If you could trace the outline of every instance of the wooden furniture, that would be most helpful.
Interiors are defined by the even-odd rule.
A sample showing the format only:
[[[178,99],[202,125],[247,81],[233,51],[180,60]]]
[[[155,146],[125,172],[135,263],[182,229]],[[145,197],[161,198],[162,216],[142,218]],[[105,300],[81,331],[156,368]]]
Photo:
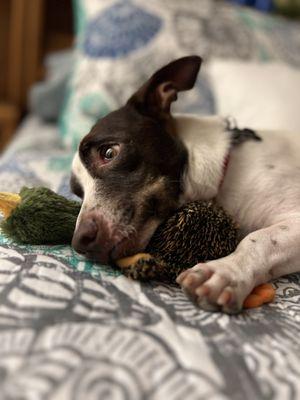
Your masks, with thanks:
[[[0,151],[5,148],[5,147],[9,142],[13,134],[20,119],[20,115],[19,108],[15,105],[3,102],[5,103],[0,103],[0,135],[1,133],[0,140]]]
[[[43,77],[44,70],[43,65],[43,58],[48,52],[70,47],[73,40],[73,32],[71,0],[0,0],[0,7],[0,152],[10,140],[21,117],[26,111],[27,92],[32,84]]]

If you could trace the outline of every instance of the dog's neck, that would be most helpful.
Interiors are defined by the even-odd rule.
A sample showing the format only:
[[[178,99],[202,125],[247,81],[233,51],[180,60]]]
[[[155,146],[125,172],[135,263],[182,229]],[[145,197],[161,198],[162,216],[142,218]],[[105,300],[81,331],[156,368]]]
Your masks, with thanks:
[[[175,128],[178,136],[184,144],[188,152],[188,162],[183,175],[183,195],[182,202],[197,200],[205,200],[213,198],[217,195],[220,184],[223,178],[224,170],[224,164],[228,156],[231,144],[231,140],[230,136],[226,130],[226,124],[223,118],[218,116],[202,117],[191,115],[174,114]]]

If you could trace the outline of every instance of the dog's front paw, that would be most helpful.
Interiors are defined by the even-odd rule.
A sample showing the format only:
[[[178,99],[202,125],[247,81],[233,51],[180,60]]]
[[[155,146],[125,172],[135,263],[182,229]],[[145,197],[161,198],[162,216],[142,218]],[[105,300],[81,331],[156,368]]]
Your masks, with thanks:
[[[244,276],[241,270],[237,265],[230,263],[225,258],[218,260],[198,264],[192,268],[181,273],[177,278],[177,283],[181,285],[186,294],[201,308],[210,311],[222,311],[231,314],[241,311],[245,299],[251,291],[253,287],[251,280]]]

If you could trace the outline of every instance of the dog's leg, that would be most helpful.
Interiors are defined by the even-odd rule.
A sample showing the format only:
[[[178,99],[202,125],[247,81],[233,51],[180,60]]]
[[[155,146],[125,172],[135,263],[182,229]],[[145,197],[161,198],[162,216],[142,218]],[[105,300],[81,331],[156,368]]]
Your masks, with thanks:
[[[190,269],[185,271],[178,276],[177,281],[188,295],[202,308],[208,310],[221,310],[228,313],[234,313],[241,310],[245,299],[255,286],[265,283],[274,278],[294,272],[300,271],[300,215],[299,214],[274,225],[251,233],[240,242],[235,252],[224,258],[199,264]]]

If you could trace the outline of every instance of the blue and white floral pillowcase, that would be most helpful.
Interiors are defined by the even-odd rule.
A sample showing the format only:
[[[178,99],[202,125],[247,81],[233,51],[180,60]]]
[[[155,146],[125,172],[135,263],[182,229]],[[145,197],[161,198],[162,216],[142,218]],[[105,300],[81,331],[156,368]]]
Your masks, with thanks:
[[[188,54],[199,54],[207,61],[213,57],[261,61],[280,60],[295,66],[300,66],[300,43],[299,24],[228,3],[211,0],[152,0],[147,2],[143,0],[74,0],[74,6],[77,22],[76,62],[64,108],[60,120],[61,135],[65,143],[75,151],[80,140],[84,136],[99,117],[122,105],[135,90],[158,68],[176,58]],[[204,65],[194,90],[181,95],[175,105],[174,110],[201,114],[210,114],[215,112],[214,99]]]
[[[96,120],[110,111],[124,104],[133,92],[157,69],[175,58],[192,53],[191,49],[179,43],[178,35],[174,34],[176,15],[179,8],[191,10],[191,6],[198,10],[197,1],[176,0],[176,2],[165,0],[153,0],[147,4],[142,0],[121,0],[117,1],[107,0],[76,0],[74,4],[76,9],[78,33],[75,67],[68,92],[64,108],[60,120],[60,131],[65,144],[75,150],[80,140],[89,130]],[[194,90],[183,95],[176,104],[176,111],[207,114],[214,113],[214,102],[208,81],[202,72]],[[184,25],[177,29],[184,29]]]

